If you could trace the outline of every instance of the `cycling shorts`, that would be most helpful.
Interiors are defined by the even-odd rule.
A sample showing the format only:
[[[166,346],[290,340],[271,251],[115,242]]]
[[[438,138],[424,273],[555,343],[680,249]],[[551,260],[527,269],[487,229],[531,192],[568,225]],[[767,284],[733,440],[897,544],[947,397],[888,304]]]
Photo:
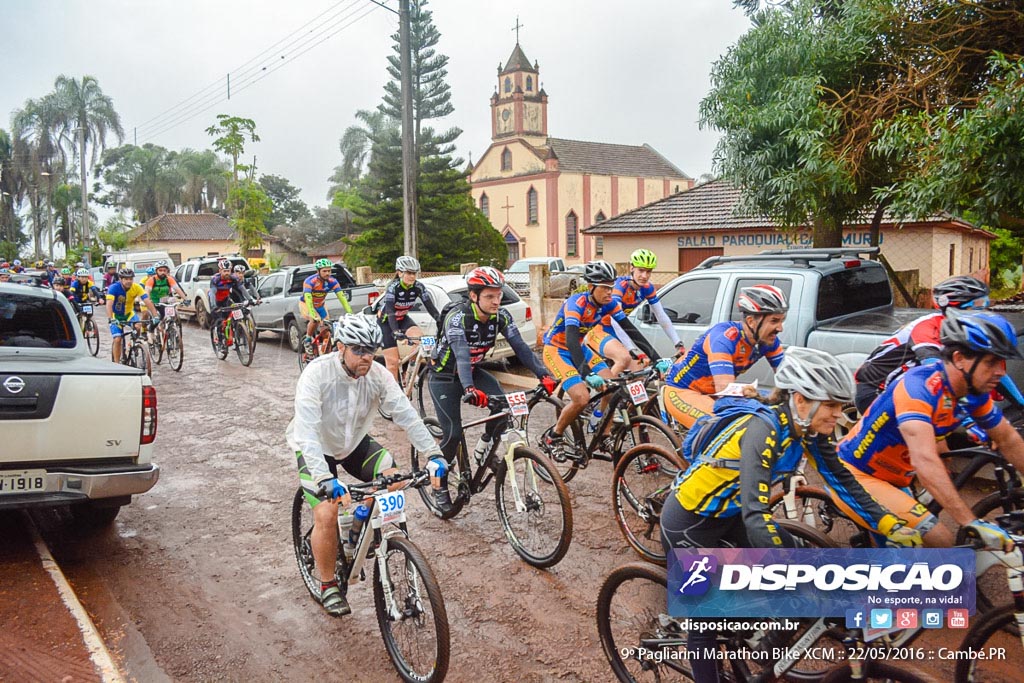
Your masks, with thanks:
[[[610,342],[618,342],[621,346],[621,342],[612,334],[609,334],[603,327],[599,326],[593,328],[584,338],[583,342],[584,346],[589,348],[602,358],[606,357],[606,348]]]
[[[907,526],[914,528],[923,535],[927,533],[939,523],[939,519],[912,495],[909,488],[902,488],[863,472],[847,463],[843,463],[857,481],[876,501],[883,508],[905,522]],[[877,542],[881,545],[885,543],[885,537],[878,534],[872,526],[857,514],[826,484],[825,488],[834,503],[841,512],[862,528],[875,533]]]
[[[380,324],[382,332],[383,343],[382,345],[384,349],[397,348],[397,340],[391,330],[389,322],[381,320]],[[410,316],[406,316],[400,320],[396,319],[396,325],[400,332],[404,333],[417,324]]]
[[[324,320],[328,318],[328,314],[325,306],[318,307],[314,307],[314,310],[321,320]]]
[[[687,429],[692,428],[697,419],[713,412],[715,397],[694,390],[674,386],[666,384],[661,387],[661,399],[666,413]]]
[[[582,383],[583,379],[573,364],[570,352],[566,349],[562,349],[553,345],[547,344],[543,350],[543,357],[544,363],[555,379],[562,383],[563,388],[567,391],[576,385]],[[582,348],[585,361],[590,367],[592,372],[600,372],[608,369],[608,365],[588,347],[584,344]]]
[[[130,334],[130,331],[122,328],[124,324],[142,322],[137,314],[126,320],[123,320],[116,317],[110,321],[109,326],[111,335],[116,338]]]
[[[333,476],[338,478],[338,464],[351,476],[363,482],[370,482],[385,471],[395,467],[395,462],[389,451],[367,434],[352,453],[340,460],[325,454],[324,458]],[[304,457],[300,451],[296,453],[300,481],[306,501],[313,508],[323,500],[317,496],[317,484],[310,479]]]

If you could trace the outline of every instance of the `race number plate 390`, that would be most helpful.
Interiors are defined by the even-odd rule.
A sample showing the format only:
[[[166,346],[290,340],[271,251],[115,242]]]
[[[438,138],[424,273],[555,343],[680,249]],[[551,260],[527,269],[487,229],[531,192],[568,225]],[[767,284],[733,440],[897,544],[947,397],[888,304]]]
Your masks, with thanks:
[[[529,410],[525,392],[514,392],[505,395],[513,416],[523,416],[529,414]]]
[[[639,405],[647,402],[649,398],[645,385],[643,381],[636,381],[627,385],[627,388],[632,401],[634,405]]]
[[[232,317],[237,320],[239,320],[243,318],[243,312],[239,309],[235,309],[237,310],[232,311]]]
[[[397,491],[393,492],[383,492],[374,494],[381,513],[381,523],[387,523],[395,522],[397,523],[405,521],[405,513],[406,497],[404,491]]]
[[[34,470],[27,470],[0,472],[0,495],[28,493],[46,490],[46,471],[41,469]]]

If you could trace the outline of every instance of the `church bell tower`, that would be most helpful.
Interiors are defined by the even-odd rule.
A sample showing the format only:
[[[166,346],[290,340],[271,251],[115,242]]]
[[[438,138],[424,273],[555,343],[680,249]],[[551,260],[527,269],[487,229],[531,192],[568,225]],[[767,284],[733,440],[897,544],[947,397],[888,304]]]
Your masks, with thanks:
[[[539,79],[539,65],[535,62],[531,65],[518,41],[505,65],[498,67],[497,88],[491,98],[492,138],[494,142],[511,138],[523,138],[529,143],[538,147],[546,145],[547,135],[547,108],[548,96],[541,87]]]

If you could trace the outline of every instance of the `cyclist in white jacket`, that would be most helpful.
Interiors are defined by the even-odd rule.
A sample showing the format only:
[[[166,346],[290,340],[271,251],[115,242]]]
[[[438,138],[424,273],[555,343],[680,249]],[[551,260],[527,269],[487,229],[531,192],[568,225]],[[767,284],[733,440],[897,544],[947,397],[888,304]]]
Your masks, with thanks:
[[[429,458],[427,465],[438,506],[443,510],[451,507],[450,495],[444,481],[448,466],[436,442],[388,370],[372,359],[382,344],[380,325],[370,317],[354,315],[336,323],[333,337],[338,350],[313,360],[302,373],[296,386],[295,415],[286,428],[286,440],[296,455],[300,481],[307,501],[313,509],[314,525],[311,539],[313,555],[321,583],[320,603],[331,616],[342,616],[352,611],[338,587],[334,570],[338,549],[337,522],[339,503],[348,507],[351,501],[347,488],[338,478],[338,464],[352,476],[367,482],[381,475],[396,472],[395,461],[389,452],[368,434],[378,404],[392,415],[394,424],[404,429],[415,448]]]

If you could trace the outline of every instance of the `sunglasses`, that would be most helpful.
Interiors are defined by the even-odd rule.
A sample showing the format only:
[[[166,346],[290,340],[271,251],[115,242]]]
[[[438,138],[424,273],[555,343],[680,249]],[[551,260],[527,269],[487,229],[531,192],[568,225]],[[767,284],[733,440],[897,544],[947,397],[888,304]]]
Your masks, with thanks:
[[[974,300],[960,307],[962,309],[987,309],[990,304],[990,299],[987,295]]]
[[[376,352],[376,348],[364,346],[356,345],[346,347],[354,354],[359,357],[373,356]]]

